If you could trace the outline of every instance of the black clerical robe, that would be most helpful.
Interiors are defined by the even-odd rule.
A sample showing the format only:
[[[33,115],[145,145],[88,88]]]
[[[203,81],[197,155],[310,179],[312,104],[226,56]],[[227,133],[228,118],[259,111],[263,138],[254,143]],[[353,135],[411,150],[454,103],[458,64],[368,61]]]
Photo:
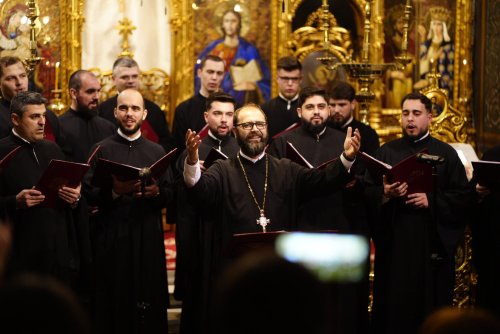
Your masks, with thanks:
[[[500,205],[500,189],[491,188],[490,194],[482,198],[477,196],[469,224],[472,230],[473,262],[478,272],[477,305],[492,312],[498,317],[500,317],[500,286],[497,281],[500,274],[499,262],[500,264],[500,215],[499,211]],[[500,162],[500,145],[490,149],[483,154],[481,160]],[[472,184],[476,184],[475,177]]]
[[[79,294],[84,287],[80,284],[88,283],[80,280],[81,268],[88,269],[91,261],[90,242],[88,232],[88,220],[86,216],[87,209],[82,200],[77,207],[73,209],[61,200],[57,208],[50,208],[39,205],[30,208],[16,209],[16,195],[24,189],[30,189],[35,186],[52,159],[64,159],[64,155],[59,147],[55,143],[45,140],[30,144],[11,133],[11,135],[0,140],[0,159],[17,146],[22,147],[0,173],[0,200],[5,208],[13,223],[13,241],[10,256],[10,269],[12,274],[23,272],[32,272],[50,275],[73,288]]]
[[[66,151],[65,140],[60,127],[59,121],[56,115],[50,110],[46,108],[46,121],[44,131],[45,139],[57,143],[61,148],[65,152]],[[3,138],[11,134],[12,125],[11,121],[10,102],[2,98],[0,101],[0,138]]]
[[[204,210],[204,219],[210,220],[214,229],[212,248],[202,250],[210,253],[210,263],[206,264],[207,270],[204,277],[208,290],[208,306],[212,299],[210,292],[215,278],[231,256],[228,252],[228,248],[235,233],[262,232],[262,228],[256,223],[259,216],[259,209],[255,201],[263,208],[266,218],[270,219],[270,223],[267,227],[267,231],[293,230],[297,229],[297,209],[300,203],[309,198],[311,194],[321,194],[341,189],[349,179],[349,174],[339,159],[324,170],[307,169],[286,159],[278,159],[267,154],[255,164],[244,158],[240,158],[250,184],[246,182],[241,166],[237,158],[233,158],[223,161],[216,161],[201,177],[194,187],[189,188],[189,193],[199,209]],[[266,169],[268,164],[267,188],[265,205],[263,205]],[[255,200],[250,191],[249,186],[254,190]]]
[[[176,255],[175,288],[174,294],[175,298],[182,301],[181,333],[202,333],[206,325],[208,310],[206,288],[207,283],[205,279],[207,270],[206,264],[211,262],[209,252],[203,251],[213,247],[214,229],[213,222],[206,220],[196,206],[189,202],[183,180],[179,181],[176,197],[177,214],[176,223]],[[228,157],[235,157],[239,149],[236,139],[230,135],[222,139],[216,139],[209,134],[202,141],[199,148],[199,154],[200,160],[204,160],[212,148],[218,149]],[[187,152],[185,150],[178,160],[179,170],[182,175],[183,167]]]
[[[158,105],[152,101],[144,98],[145,109],[148,111],[145,121],[143,121],[141,128],[141,132],[144,137],[154,142],[159,144],[164,148],[165,152],[168,152],[175,147],[172,137],[171,137],[167,122],[164,113]],[[99,116],[103,117],[117,126],[116,120],[114,116],[114,110],[117,104],[117,95],[99,104]]]
[[[465,222],[463,218],[466,207],[469,206],[471,191],[465,173],[465,169],[456,152],[451,146],[430,136],[415,142],[407,138],[398,139],[385,144],[376,153],[376,158],[392,165],[427,148],[431,155],[444,156],[445,163],[437,166],[438,178],[436,194],[427,192],[429,204],[428,209],[413,209],[404,203],[404,198],[392,199],[382,205],[383,188],[381,178],[375,181],[376,185],[367,189],[370,196],[373,212],[371,222],[373,226],[373,238],[375,245],[375,272],[373,318],[374,333],[416,333],[424,318],[437,307],[444,305],[451,305],[454,282],[454,252],[457,244],[463,235]],[[439,261],[431,260],[431,253],[439,250],[443,260]],[[440,244],[445,248],[440,250]]]
[[[262,110],[263,110],[267,117],[268,129],[269,138],[273,138],[277,134],[283,131],[293,124],[300,121],[297,112],[298,103],[298,99],[291,101],[286,100],[279,96],[268,101],[261,105]]]
[[[204,113],[206,110],[206,98],[198,92],[197,94],[181,103],[176,107],[174,116],[172,132],[175,144],[179,150],[183,150],[185,147],[185,137],[188,129],[199,132],[206,124],[204,117]]]
[[[150,166],[165,154],[162,147],[142,137],[133,141],[129,141],[116,134],[98,143],[101,147],[93,161],[91,170],[87,176],[85,184],[85,190],[91,205],[97,205],[99,209],[96,219],[96,230],[94,238],[96,278],[95,313],[98,333],[166,333],[168,297],[165,254],[161,210],[165,206],[170,195],[164,176],[158,181],[161,193],[157,197],[145,199],[135,198],[128,194],[113,198],[111,186],[100,188],[91,187],[91,180],[97,159],[101,158],[141,168]]]
[[[308,131],[303,126],[292,131],[286,133],[276,138],[272,143],[268,149],[268,153],[278,158],[288,158],[287,153],[287,142],[291,143],[307,161],[315,167],[334,158],[338,158],[343,151],[343,146],[346,135],[339,131],[325,127],[323,132],[317,135]],[[299,229],[308,230],[335,230],[345,232],[349,231],[347,220],[343,212],[342,205],[343,201],[342,196],[342,189],[329,194],[328,196],[318,198],[313,194],[300,206],[297,220]]]
[[[98,142],[112,135],[116,132],[116,126],[107,120],[93,115],[88,115],[77,112],[70,108],[61,116],[59,118],[60,125],[65,138],[66,143],[68,147],[68,152],[66,152],[67,159],[76,162],[86,162],[91,148]]]

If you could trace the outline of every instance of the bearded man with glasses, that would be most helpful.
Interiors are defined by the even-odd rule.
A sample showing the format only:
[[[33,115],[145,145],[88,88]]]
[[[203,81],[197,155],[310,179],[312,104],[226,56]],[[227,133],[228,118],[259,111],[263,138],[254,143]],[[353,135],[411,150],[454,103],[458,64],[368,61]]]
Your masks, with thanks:
[[[249,104],[235,111],[233,122],[235,126],[233,132],[241,149],[237,156],[223,161],[217,160],[205,173],[201,173],[198,151],[201,141],[197,133],[189,130],[186,135],[186,145],[188,154],[184,164],[184,181],[188,189],[192,203],[203,210],[204,217],[214,225],[214,243],[210,249],[203,249],[205,253],[212,252],[211,263],[206,266],[208,289],[212,289],[215,278],[220,271],[228,262],[228,249],[234,234],[267,231],[293,230],[297,228],[297,210],[303,201],[315,196],[323,196],[343,188],[350,178],[349,170],[353,163],[360,146],[361,138],[359,132],[348,130],[340,158],[322,170],[305,168],[286,159],[278,159],[265,153],[268,139],[267,123],[265,114],[257,105]],[[213,303],[209,299],[208,306]]]

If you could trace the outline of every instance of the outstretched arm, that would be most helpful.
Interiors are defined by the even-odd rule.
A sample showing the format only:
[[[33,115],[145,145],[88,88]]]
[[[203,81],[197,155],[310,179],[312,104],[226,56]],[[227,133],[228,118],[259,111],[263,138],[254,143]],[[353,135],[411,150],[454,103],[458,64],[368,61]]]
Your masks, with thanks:
[[[184,181],[187,187],[193,187],[197,183],[200,178],[201,174],[198,149],[201,142],[199,135],[197,135],[195,131],[187,130],[186,137],[186,144],[187,156],[184,165],[184,170],[183,175]]]

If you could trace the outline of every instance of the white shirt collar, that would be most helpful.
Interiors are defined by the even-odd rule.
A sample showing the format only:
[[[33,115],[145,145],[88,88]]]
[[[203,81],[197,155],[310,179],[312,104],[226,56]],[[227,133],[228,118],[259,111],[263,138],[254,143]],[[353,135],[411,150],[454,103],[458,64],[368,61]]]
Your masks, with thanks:
[[[288,99],[284,97],[281,93],[280,91],[279,95],[282,99],[288,102],[292,102],[298,99],[299,98],[299,94],[298,94],[294,97],[292,99]]]
[[[12,130],[12,131],[15,136],[19,138],[25,142],[29,144],[31,144],[31,142],[30,142],[17,133],[13,127]]]
[[[430,133],[428,130],[427,133],[425,135],[418,139],[413,142],[416,143],[417,143],[423,140],[429,136],[430,134]]]
[[[349,126],[349,124],[353,121],[353,117],[351,114],[351,116],[347,122],[343,124],[341,128],[343,129]]]
[[[260,160],[264,157],[266,153],[265,150],[257,157],[256,158],[252,158],[246,155],[240,150],[239,155],[247,160],[251,161],[251,162],[255,163]]]
[[[136,140],[141,137],[141,132],[139,129],[138,132],[133,137],[129,137],[124,134],[119,127],[117,132],[118,134],[118,135],[127,140],[131,142]]]

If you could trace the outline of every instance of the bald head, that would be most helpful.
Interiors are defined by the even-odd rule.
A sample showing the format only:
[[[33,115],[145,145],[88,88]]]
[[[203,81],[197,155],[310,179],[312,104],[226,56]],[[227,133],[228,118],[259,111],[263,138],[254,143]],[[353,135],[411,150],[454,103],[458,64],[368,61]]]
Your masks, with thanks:
[[[144,107],[144,100],[140,92],[134,89],[126,89],[118,95],[117,102],[117,106],[115,109],[114,114],[117,121],[122,132],[129,137],[133,137],[137,135],[143,122],[147,115],[147,111]]]

